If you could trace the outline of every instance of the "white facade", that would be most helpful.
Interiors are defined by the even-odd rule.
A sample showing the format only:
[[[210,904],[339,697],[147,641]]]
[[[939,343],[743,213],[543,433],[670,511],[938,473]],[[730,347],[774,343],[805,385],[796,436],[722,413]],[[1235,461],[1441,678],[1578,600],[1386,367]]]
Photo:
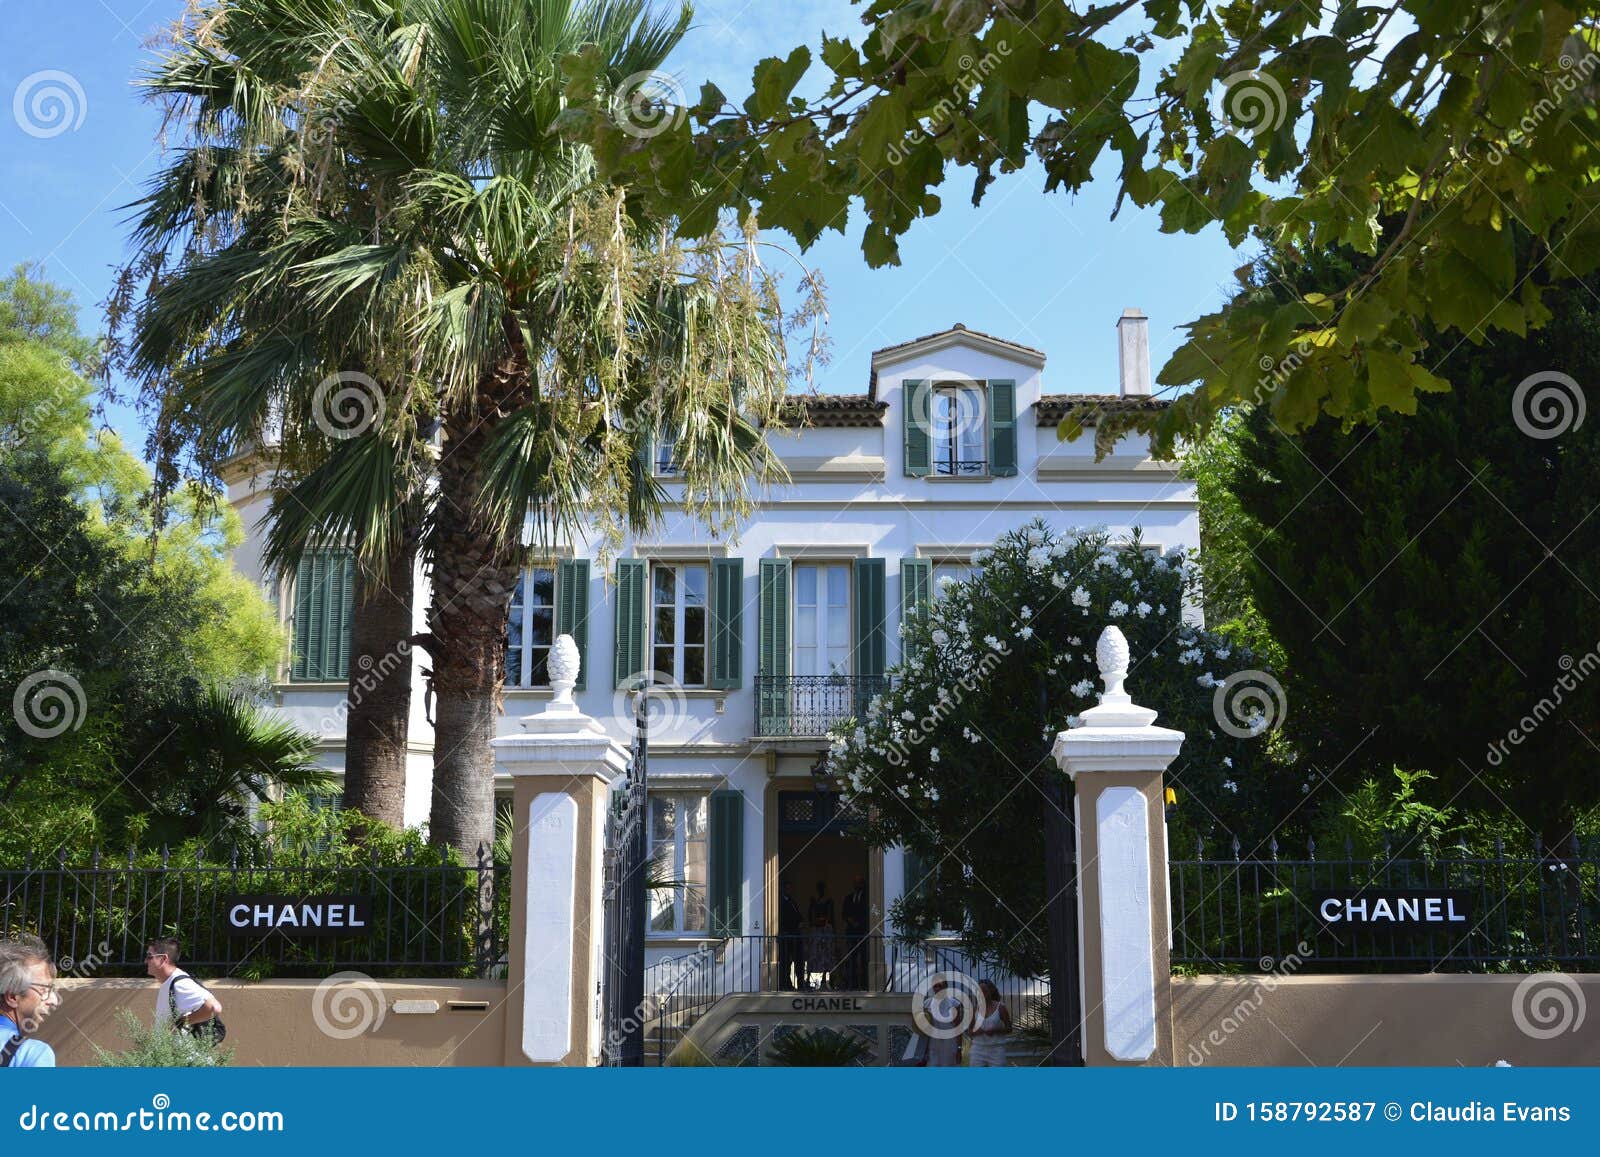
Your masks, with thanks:
[[[1044,353],[958,327],[874,353],[869,392],[810,400],[810,426],[770,434],[794,481],[766,493],[735,538],[718,539],[670,507],[659,531],[623,547],[620,558],[647,560],[646,596],[671,566],[677,591],[700,581],[680,568],[707,567],[712,559],[740,559],[739,678],[732,688],[671,687],[661,697],[650,738],[651,792],[676,798],[670,833],[663,803],[653,841],[673,879],[705,878],[708,851],[703,795],[737,791],[743,818],[736,860],[742,867],[735,930],[747,934],[776,933],[778,873],[791,876],[802,907],[820,872],[834,872],[830,892],[837,903],[856,873],[870,878],[875,930],[904,885],[901,857],[894,853],[828,866],[784,838],[777,814],[780,792],[811,792],[811,768],[826,745],[820,728],[802,717],[812,705],[825,711],[849,699],[811,702],[803,688],[786,702],[784,735],[763,735],[757,721],[762,560],[789,559],[788,673],[850,669],[855,609],[851,569],[859,559],[883,560],[885,662],[898,662],[903,560],[962,565],[999,535],[1039,517],[1058,527],[1097,525],[1124,536],[1138,526],[1151,545],[1197,548],[1199,535],[1196,489],[1170,464],[1150,461],[1142,435],[1125,438],[1113,455],[1097,464],[1091,438],[1062,444],[1054,428],[1061,406],[1094,393],[1109,405],[1150,406],[1144,317],[1131,309],[1117,325],[1124,370],[1119,390],[1094,391],[1075,381],[1070,360],[1053,383],[1069,390],[1047,396]],[[989,441],[954,431],[948,446],[958,458],[921,475],[907,474],[904,422],[909,382],[931,383],[934,456],[939,459],[939,384],[975,383],[981,399],[985,383],[1015,382],[1015,473],[997,476],[992,463],[966,461]],[[581,708],[624,742],[633,734],[627,692],[615,690],[617,584],[592,561],[587,592],[585,687],[576,694]],[[344,682],[293,682],[286,674],[277,687],[277,703],[290,722],[323,735],[325,763],[342,767]],[[407,822],[425,822],[430,794],[431,740],[417,655],[406,813]],[[698,905],[678,895],[651,938],[656,949],[676,952],[710,937]],[[230,494],[250,533],[235,559],[242,570],[261,578],[259,536],[267,496],[241,478]],[[694,674],[694,625],[710,613],[685,608],[681,597],[660,621],[671,619],[673,675]],[[513,734],[520,716],[538,709],[550,691],[508,687],[498,733]],[[426,576],[419,576],[416,625],[422,631],[427,603]],[[580,541],[556,553],[565,557],[593,557]],[[278,592],[287,618],[293,597]],[[949,405],[971,400],[951,393]]]

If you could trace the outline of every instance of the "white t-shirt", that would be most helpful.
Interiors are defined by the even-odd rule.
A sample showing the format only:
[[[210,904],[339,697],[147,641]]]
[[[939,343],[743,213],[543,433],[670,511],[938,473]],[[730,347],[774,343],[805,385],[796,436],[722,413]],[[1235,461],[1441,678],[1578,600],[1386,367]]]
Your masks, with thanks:
[[[176,972],[159,986],[156,1001],[155,1024],[170,1023],[173,1018],[171,1010],[175,1004],[179,1017],[185,1017],[199,1009],[205,1004],[205,990],[194,980],[185,973]]]

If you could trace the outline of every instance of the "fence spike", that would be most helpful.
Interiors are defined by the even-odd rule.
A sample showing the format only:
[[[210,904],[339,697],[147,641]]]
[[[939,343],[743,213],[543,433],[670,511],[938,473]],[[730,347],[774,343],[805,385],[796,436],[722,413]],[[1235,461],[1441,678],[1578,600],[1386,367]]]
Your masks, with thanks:
[[[414,847],[408,844],[405,849],[404,859],[408,865],[412,863],[414,858]]]
[[[480,841],[478,848],[478,866],[480,870],[485,870],[489,865],[490,849],[486,841]]]
[[[1272,860],[1277,862],[1279,846],[1275,834],[1269,838],[1269,851]]]
[[[58,866],[64,868],[67,860],[67,850],[64,844],[58,850],[57,858],[58,860]]]
[[[163,844],[161,854],[161,861],[163,869],[167,868],[170,862],[170,849],[167,844]]]
[[[134,845],[130,844],[127,855],[127,865],[130,871],[133,868],[136,856],[136,850]]]
[[[1353,860],[1353,842],[1351,837],[1347,835],[1345,838],[1344,845],[1346,856],[1346,860]]]
[[[230,850],[230,868],[237,871],[238,863],[238,844],[233,844]]]
[[[1237,835],[1234,835],[1231,841],[1231,848],[1233,860],[1237,863],[1240,859],[1241,845]]]
[[[197,843],[195,847],[195,867],[198,869],[204,866],[204,857],[205,845]]]
[[[30,849],[25,855],[25,861],[24,865],[25,871],[32,872],[32,853]]]
[[[1308,855],[1309,860],[1315,861],[1316,857],[1316,846],[1314,838],[1308,837],[1307,843]]]
[[[379,852],[375,843],[370,850],[370,859],[371,865],[375,870],[379,865]]]
[[[273,846],[269,841],[264,850],[264,861],[267,868],[272,867],[273,855]]]
[[[100,866],[102,853],[98,843],[94,848],[91,857],[91,868],[97,870]]]
[[[1533,859],[1541,859],[1543,856],[1543,850],[1542,839],[1540,835],[1536,833],[1533,837]]]
[[[308,866],[309,860],[309,847],[303,845],[301,849],[301,857],[302,867]]]
[[[1391,838],[1386,837],[1384,841],[1382,852],[1384,860],[1388,860],[1393,858]]]
[[[1196,860],[1204,860],[1204,842],[1203,838],[1197,836],[1196,841]]]
[[[1569,858],[1574,861],[1581,859],[1581,845],[1577,832],[1573,831],[1570,835],[1569,842]]]

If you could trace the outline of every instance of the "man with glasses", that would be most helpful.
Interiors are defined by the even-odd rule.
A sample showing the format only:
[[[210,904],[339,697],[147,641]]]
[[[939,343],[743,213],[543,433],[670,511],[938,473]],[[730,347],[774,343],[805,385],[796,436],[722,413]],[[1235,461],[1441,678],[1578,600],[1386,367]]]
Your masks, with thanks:
[[[199,1027],[216,1018],[220,1024],[221,1004],[209,991],[177,966],[179,947],[177,940],[170,938],[157,938],[147,944],[144,958],[147,974],[160,982],[156,1000],[155,1022],[158,1026],[165,1020],[197,1035],[204,1031]]]
[[[35,937],[25,936],[0,941],[0,1067],[56,1067],[55,1053],[49,1044],[30,1038],[38,1026],[61,1003],[55,984],[55,971],[46,945]]]

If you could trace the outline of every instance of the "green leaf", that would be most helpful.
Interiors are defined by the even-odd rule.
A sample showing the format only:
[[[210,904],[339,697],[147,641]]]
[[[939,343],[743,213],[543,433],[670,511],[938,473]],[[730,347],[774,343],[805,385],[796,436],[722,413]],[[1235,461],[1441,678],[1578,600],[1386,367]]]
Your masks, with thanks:
[[[793,89],[809,67],[811,60],[810,49],[802,45],[793,50],[785,60],[774,57],[764,59],[756,65],[753,75],[753,94],[745,106],[747,113],[757,120],[769,119],[783,110]]]

